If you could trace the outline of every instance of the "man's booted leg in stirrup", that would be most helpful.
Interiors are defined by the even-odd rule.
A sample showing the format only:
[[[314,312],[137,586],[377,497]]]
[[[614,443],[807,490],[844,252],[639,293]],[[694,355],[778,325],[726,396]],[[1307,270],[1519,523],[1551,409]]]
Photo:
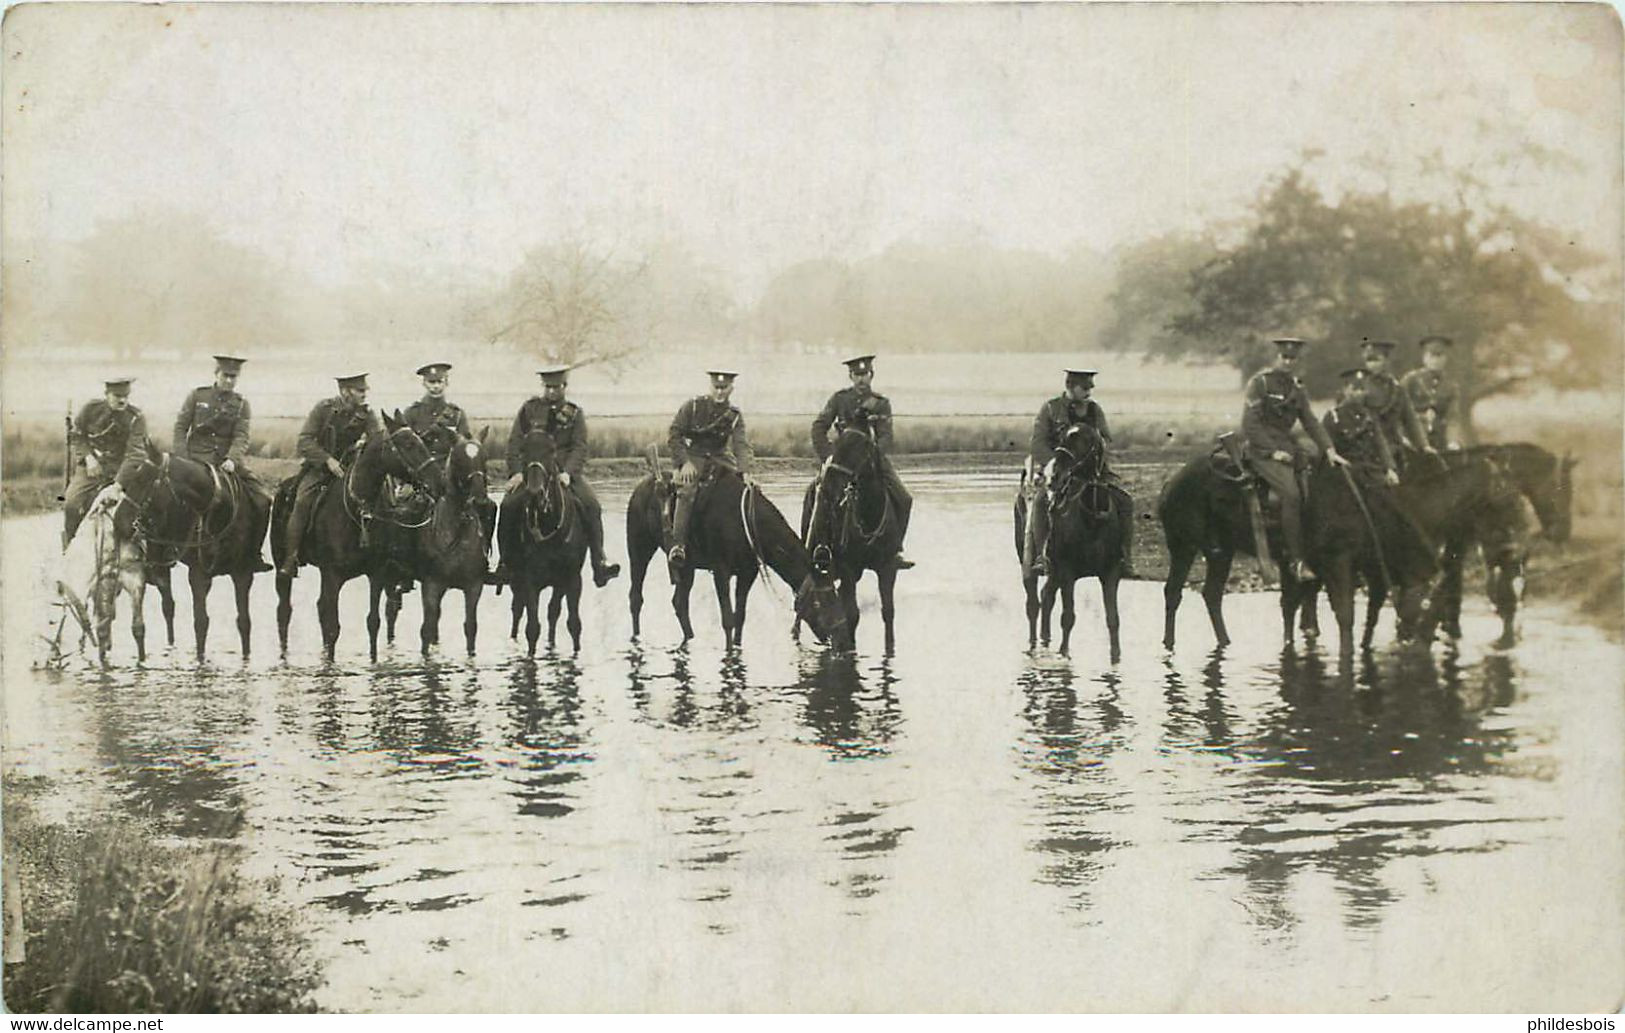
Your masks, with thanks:
[[[620,564],[607,561],[605,554],[601,504],[590,484],[582,477],[576,476],[567,485],[581,507],[588,534],[594,583],[599,588],[605,587],[620,571]]]

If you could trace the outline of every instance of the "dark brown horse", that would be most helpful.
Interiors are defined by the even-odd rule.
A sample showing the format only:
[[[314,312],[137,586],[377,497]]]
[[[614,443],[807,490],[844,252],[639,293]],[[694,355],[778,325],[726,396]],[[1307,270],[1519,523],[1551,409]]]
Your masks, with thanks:
[[[1169,551],[1169,573],[1164,587],[1165,605],[1164,648],[1174,648],[1176,616],[1188,576],[1198,554],[1206,560],[1202,594],[1219,647],[1230,643],[1221,608],[1226,585],[1235,554],[1257,555],[1245,492],[1249,474],[1223,469],[1207,452],[1187,462],[1163,487],[1156,509]],[[1318,616],[1314,606],[1301,607],[1302,600],[1313,588],[1313,581],[1296,579],[1283,558],[1283,541],[1277,519],[1266,524],[1266,548],[1276,560],[1281,587],[1280,596],[1284,641],[1292,643],[1294,615],[1302,611],[1302,630],[1306,637],[1318,636]]]
[[[477,608],[483,590],[488,544],[477,504],[488,497],[485,444],[489,428],[482,428],[475,439],[456,438],[447,452],[444,475],[446,490],[434,503],[428,525],[417,531],[411,569],[422,584],[421,604],[423,609],[420,639],[424,654],[439,642],[439,627],[443,597],[449,589],[462,591],[465,611],[463,627],[468,655],[474,655],[477,635]]]
[[[874,572],[879,590],[887,653],[894,649],[896,559],[902,548],[904,531],[880,466],[880,453],[870,431],[850,427],[840,434],[816,481],[807,489],[802,511],[801,532],[815,568],[834,575],[850,632],[855,636],[860,617],[856,596],[858,582],[866,570]]]
[[[518,541],[518,555],[502,555],[510,572],[513,596],[511,637],[516,638],[522,614],[525,620],[528,653],[534,656],[540,633],[539,602],[542,591],[551,589],[548,606],[548,648],[555,649],[557,623],[562,607],[568,606],[566,622],[574,650],[579,652],[582,627],[579,610],[583,584],[581,570],[589,549],[587,533],[576,499],[558,479],[562,469],[553,437],[540,428],[526,433],[519,448],[524,464],[523,505],[501,509],[499,519],[506,528],[508,520],[521,521],[517,534],[504,531],[498,541]]]
[[[795,591],[795,615],[809,625],[821,642],[832,641],[839,648],[851,648],[851,637],[845,614],[829,573],[815,570],[807,550],[776,507],[754,486],[748,486],[739,474],[717,464],[700,490],[690,526],[687,563],[673,570],[673,605],[686,642],[694,636],[689,614],[689,598],[696,568],[712,571],[726,643],[732,648],[740,644],[749,592],[762,567],[772,571]],[[669,474],[651,473],[635,486],[628,503],[626,534],[631,567],[630,608],[634,638],[639,634],[643,598],[642,585],[650,561],[657,550],[670,548],[662,513],[672,492]],[[730,606],[730,583],[735,581],[733,599]]]
[[[139,530],[146,542],[150,560],[160,556],[176,557],[187,566],[193,606],[193,621],[196,655],[203,657],[209,625],[207,598],[214,578],[228,575],[234,584],[239,637],[243,656],[249,656],[251,623],[249,601],[254,575],[266,569],[261,553],[270,517],[261,497],[247,490],[239,477],[206,463],[159,451],[149,440],[142,455],[124,465],[118,477],[126,495],[137,505]],[[168,566],[159,560],[149,565],[149,576],[156,574],[160,593],[166,600],[165,615],[173,638]]]
[[[1050,642],[1052,610],[1058,593],[1062,601],[1060,653],[1069,653],[1071,632],[1075,624],[1075,581],[1085,577],[1097,577],[1101,584],[1112,663],[1121,658],[1117,593],[1122,574],[1123,537],[1131,531],[1130,499],[1105,477],[1104,441],[1092,427],[1081,424],[1069,428],[1056,451],[1054,479],[1049,489],[1050,523],[1047,552],[1049,572],[1040,595],[1037,575],[1028,570],[1023,573],[1030,646]],[[1019,494],[1014,507],[1016,555],[1022,559],[1026,532],[1027,498]]]
[[[389,553],[389,540],[412,530],[380,507],[386,475],[410,482],[438,498],[444,488],[444,470],[398,413],[383,415],[385,434],[363,440],[344,476],[333,480],[315,506],[310,529],[304,537],[299,563],[318,567],[322,575],[318,609],[325,659],[332,660],[339,635],[338,598],[343,585],[357,576],[369,578],[370,606],[367,622],[371,658],[376,661],[380,598],[386,587],[410,576]],[[271,518],[273,558],[278,569],[284,565],[287,521],[291,515],[298,475],[286,479],[278,489]],[[280,648],[286,656],[293,579],[279,573],[276,579],[279,600],[277,614]],[[367,512],[372,513],[367,546],[363,547],[363,521]]]

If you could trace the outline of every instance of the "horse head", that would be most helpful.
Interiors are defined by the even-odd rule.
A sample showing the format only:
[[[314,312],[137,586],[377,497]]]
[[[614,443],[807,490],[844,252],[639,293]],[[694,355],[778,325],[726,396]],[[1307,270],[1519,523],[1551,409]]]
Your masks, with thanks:
[[[543,429],[532,429],[525,434],[521,440],[519,452],[522,463],[525,489],[533,494],[544,495],[552,490],[552,486],[556,485],[560,470],[557,445],[553,437]]]
[[[810,628],[821,643],[829,643],[839,649],[848,650],[853,648],[853,637],[831,573],[815,568],[810,571],[797,590],[794,601],[795,614]]]
[[[872,436],[866,429],[848,428],[841,432],[821,470],[814,500],[814,508],[809,522],[807,547],[811,553],[815,569],[826,572],[832,566],[834,544],[841,536],[837,527],[845,514],[856,513],[860,481],[877,479],[879,453]]]
[[[1096,481],[1103,473],[1105,456],[1104,441],[1093,426],[1079,423],[1069,427],[1055,449],[1057,481],[1081,475],[1085,481]]]
[[[393,415],[385,411],[382,415],[385,432],[378,447],[383,459],[384,472],[408,480],[437,497],[444,492],[446,485],[445,473],[421,438],[407,423],[398,410]]]
[[[482,427],[475,438],[455,438],[447,454],[445,475],[449,493],[461,501],[476,500],[488,493],[485,446],[490,428]]]

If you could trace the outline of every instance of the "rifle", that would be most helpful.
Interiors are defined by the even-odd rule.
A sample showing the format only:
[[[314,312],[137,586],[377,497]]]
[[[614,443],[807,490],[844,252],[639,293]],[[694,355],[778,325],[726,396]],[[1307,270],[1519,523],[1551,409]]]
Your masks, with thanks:
[[[73,417],[72,400],[69,398],[64,419],[65,423],[63,481],[63,493],[65,499],[67,486],[71,483],[72,464],[72,439]]]

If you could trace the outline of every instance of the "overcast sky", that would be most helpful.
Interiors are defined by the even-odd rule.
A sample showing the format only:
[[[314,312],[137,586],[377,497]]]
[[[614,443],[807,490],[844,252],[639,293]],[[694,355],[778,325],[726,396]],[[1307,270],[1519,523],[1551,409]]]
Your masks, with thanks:
[[[1437,146],[1453,165],[1483,168],[1496,151],[1522,138],[1573,155],[1576,170],[1524,170],[1505,189],[1513,202],[1610,248],[1619,236],[1620,38],[1607,6],[1424,5],[1127,7],[520,7],[56,6],[12,8],[5,23],[4,206],[6,240],[83,237],[100,220],[156,206],[198,210],[228,236],[332,281],[386,266],[458,265],[472,272],[506,272],[528,246],[571,232],[632,241],[660,235],[681,240],[748,291],[785,263],[820,255],[857,256],[949,223],[978,223],[1000,243],[1055,252],[1075,243],[1101,249],[1231,212],[1304,147],[1324,148],[1327,179],[1371,185],[1353,159],[1371,154],[1402,167]]]

